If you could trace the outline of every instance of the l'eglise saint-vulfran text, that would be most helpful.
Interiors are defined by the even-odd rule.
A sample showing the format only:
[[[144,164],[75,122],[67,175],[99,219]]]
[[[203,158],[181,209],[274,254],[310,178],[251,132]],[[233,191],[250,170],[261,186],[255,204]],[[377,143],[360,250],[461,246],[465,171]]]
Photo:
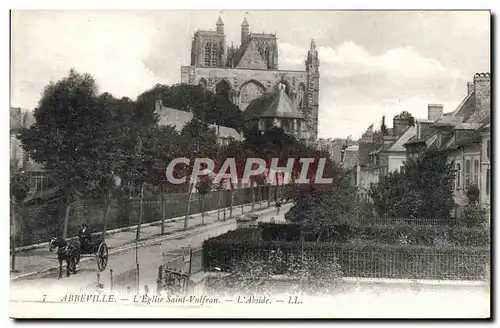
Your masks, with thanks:
[[[133,299],[133,303],[151,304],[164,303],[174,303],[195,304],[200,305],[209,304],[213,304],[220,303],[220,299],[206,296],[183,296],[185,297],[167,296],[163,297],[157,296],[152,296],[144,295],[140,296],[136,295]]]

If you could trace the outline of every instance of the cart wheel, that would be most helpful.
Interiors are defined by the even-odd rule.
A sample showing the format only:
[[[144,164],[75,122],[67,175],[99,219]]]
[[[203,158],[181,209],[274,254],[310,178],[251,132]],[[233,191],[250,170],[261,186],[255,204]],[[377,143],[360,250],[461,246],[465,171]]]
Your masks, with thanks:
[[[107,265],[108,259],[108,249],[107,244],[103,242],[99,246],[96,255],[97,264],[99,271],[104,271]]]

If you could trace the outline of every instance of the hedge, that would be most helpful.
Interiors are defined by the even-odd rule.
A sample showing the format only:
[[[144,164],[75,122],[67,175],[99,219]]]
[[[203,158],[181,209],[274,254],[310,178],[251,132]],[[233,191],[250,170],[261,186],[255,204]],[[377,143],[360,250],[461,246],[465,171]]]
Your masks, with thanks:
[[[469,228],[457,226],[421,226],[409,224],[387,225],[341,225],[332,227],[337,232],[328,239],[323,239],[320,241],[331,242],[347,241],[355,239],[359,239],[373,242],[398,245],[404,243],[415,245],[428,246],[436,245],[437,246],[446,245],[486,247],[490,245],[491,239],[490,240],[491,231],[486,228]],[[272,240],[277,241],[296,241],[300,240],[302,230],[305,241],[317,241],[319,233],[318,229],[311,227],[302,227],[297,224],[281,224],[259,223],[262,240],[268,241]]]
[[[487,276],[487,269],[490,257],[490,249],[475,247],[433,247],[412,245],[404,246],[373,244],[352,244],[297,242],[254,240],[259,231],[254,230],[253,237],[251,232],[245,240],[236,239],[210,238],[203,243],[203,265],[205,270],[229,272],[239,263],[253,259],[267,259],[272,251],[281,250],[283,254],[283,261],[280,265],[279,274],[286,274],[289,267],[289,259],[298,259],[302,256],[319,261],[327,261],[336,258],[341,267],[344,276],[357,277],[415,279],[452,279],[479,280]]]

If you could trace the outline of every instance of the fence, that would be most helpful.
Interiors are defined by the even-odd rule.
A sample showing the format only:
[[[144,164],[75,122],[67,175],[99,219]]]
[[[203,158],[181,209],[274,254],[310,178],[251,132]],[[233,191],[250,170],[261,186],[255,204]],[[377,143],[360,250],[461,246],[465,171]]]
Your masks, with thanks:
[[[203,250],[201,249],[183,248],[180,255],[159,266],[158,270],[157,285],[157,294],[163,291],[167,291],[168,293],[177,295],[182,294],[186,294],[190,287],[190,279],[192,275],[203,270],[203,264],[202,260]]]
[[[139,265],[136,267],[116,275],[114,275],[112,268],[108,274],[98,273],[96,275],[96,281],[83,286],[79,290],[80,293],[93,293],[102,291],[107,290],[110,292],[131,294],[138,293],[140,289],[139,286]]]
[[[16,246],[20,247],[47,241],[63,229],[64,206],[58,198],[53,201],[25,207],[16,211]],[[222,211],[217,215],[230,217],[238,213],[239,207],[252,203],[252,188],[245,188],[233,190],[213,191],[203,196],[197,193],[192,195],[189,216],[203,211],[210,211],[225,208],[230,208],[226,211]],[[104,218],[108,202],[104,199],[84,199],[72,203],[70,208],[68,232],[69,236],[75,235],[82,223],[87,223],[90,229],[98,232],[103,229]],[[184,216],[187,208],[188,194],[172,194],[164,194],[164,205],[162,209],[161,195],[148,196],[143,199],[143,216],[142,223],[154,222],[161,219],[163,215],[167,219]],[[109,230],[135,225],[138,221],[140,209],[140,198],[134,197],[122,196],[112,199],[107,224]],[[276,186],[269,187],[256,187],[254,191],[256,204],[254,209],[262,208],[262,203],[266,203],[270,196],[276,192]]]
[[[269,258],[271,252],[277,250],[283,253],[282,259],[275,268],[276,274],[286,274],[290,268],[295,266],[294,260],[304,257],[322,264],[336,259],[344,276],[355,277],[413,279],[484,280],[489,276],[490,248],[454,247],[445,247],[441,248],[421,246],[330,244],[318,245],[314,243],[293,243],[289,242],[277,243],[260,242],[256,244],[249,242],[241,243],[233,242],[229,243],[213,242],[209,240],[204,243],[203,263],[205,270],[213,270],[217,268],[222,271],[231,272],[242,263],[256,259],[265,260]]]
[[[454,218],[416,218],[382,217],[371,217],[369,218],[358,218],[357,221],[360,224],[378,224],[385,225],[404,224],[408,224],[420,226],[453,226],[457,225],[457,220]]]

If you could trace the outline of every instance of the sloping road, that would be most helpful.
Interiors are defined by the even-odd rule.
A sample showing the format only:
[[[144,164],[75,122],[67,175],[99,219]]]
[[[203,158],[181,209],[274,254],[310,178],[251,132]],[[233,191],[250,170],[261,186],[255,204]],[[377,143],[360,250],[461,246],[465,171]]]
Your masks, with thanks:
[[[224,233],[230,230],[236,229],[236,223],[234,219],[224,222],[216,222],[208,225],[196,227],[188,231],[184,231],[146,241],[144,245],[137,248],[137,255],[140,267],[140,285],[142,291],[145,284],[153,291],[156,290],[156,280],[159,265],[179,257],[180,251],[183,247],[200,248],[204,240]],[[65,267],[62,279],[57,280],[57,272],[51,272],[32,277],[11,282],[11,300],[35,300],[44,298],[57,300],[63,294],[70,291],[74,292],[83,291],[86,286],[94,286],[97,282],[97,272],[95,260],[81,262],[78,274],[65,277]],[[108,265],[105,271],[100,273],[100,281],[106,289],[110,283],[110,270],[113,270],[114,277],[134,269],[136,265],[136,249],[133,243],[110,251]],[[284,214],[292,205],[288,204],[283,206],[278,216],[275,209],[263,210],[259,221],[269,221],[272,216],[278,221],[283,220]],[[95,291],[95,287],[89,287],[86,291]]]

